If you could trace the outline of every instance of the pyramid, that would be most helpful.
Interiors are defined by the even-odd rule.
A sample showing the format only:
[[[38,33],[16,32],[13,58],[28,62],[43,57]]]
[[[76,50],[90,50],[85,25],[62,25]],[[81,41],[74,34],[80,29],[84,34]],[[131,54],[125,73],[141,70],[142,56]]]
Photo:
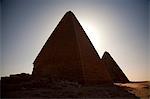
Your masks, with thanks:
[[[118,83],[125,83],[129,82],[128,78],[126,76],[123,72],[119,67],[118,65],[108,52],[104,52],[104,55],[102,56],[102,60],[105,65],[106,66],[111,77],[113,81],[113,82]]]
[[[94,47],[85,32],[75,16],[71,11],[70,11],[66,13],[57,26],[54,30],[50,37],[48,39],[33,63],[34,66],[32,74],[33,77],[38,79],[41,78],[49,78],[55,80],[63,80],[74,81],[78,82],[82,84],[89,84],[110,83],[111,85],[112,81],[111,78],[106,68],[100,60],[100,58]]]

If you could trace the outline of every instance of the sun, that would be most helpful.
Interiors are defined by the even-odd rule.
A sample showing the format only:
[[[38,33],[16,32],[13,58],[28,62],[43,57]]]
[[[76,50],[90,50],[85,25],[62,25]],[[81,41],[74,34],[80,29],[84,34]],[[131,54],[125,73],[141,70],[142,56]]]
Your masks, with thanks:
[[[90,22],[81,21],[81,24],[87,35],[95,48],[100,55],[101,51],[102,46],[103,48],[103,43],[101,33],[102,33],[97,26],[98,26],[96,23]]]

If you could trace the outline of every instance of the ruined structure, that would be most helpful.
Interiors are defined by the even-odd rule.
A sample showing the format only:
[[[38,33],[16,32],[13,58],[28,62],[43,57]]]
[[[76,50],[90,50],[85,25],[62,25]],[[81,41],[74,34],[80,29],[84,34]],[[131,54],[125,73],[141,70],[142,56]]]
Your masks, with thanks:
[[[49,38],[36,58],[34,62],[34,66],[32,74],[34,78],[48,78],[56,80],[59,79],[63,80],[74,81],[84,84],[95,84],[104,83],[102,84],[108,83],[112,83],[111,77],[110,77],[106,67],[103,64],[100,60],[100,58],[94,47],[85,32],[73,13],[70,11],[66,13],[57,26]]]
[[[113,82],[118,83],[125,83],[129,82],[128,78],[126,76],[115,61],[108,52],[105,52],[103,56],[102,55],[102,60],[105,65],[106,66],[109,73],[113,81]]]

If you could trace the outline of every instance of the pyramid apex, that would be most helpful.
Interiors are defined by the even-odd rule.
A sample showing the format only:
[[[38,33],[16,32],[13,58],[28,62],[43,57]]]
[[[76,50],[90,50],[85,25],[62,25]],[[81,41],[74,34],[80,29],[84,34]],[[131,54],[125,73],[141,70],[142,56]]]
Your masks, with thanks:
[[[68,11],[67,13],[74,13],[72,11]]]
[[[108,51],[105,51],[103,55],[103,56],[106,55],[110,55]]]
[[[110,57],[111,57],[111,56],[108,51],[105,51],[102,57],[102,59],[108,57],[106,58]]]
[[[75,14],[71,11],[67,11],[69,12],[66,12],[66,14],[74,15]]]
[[[105,51],[104,54],[106,53],[109,54],[109,52],[107,51]]]

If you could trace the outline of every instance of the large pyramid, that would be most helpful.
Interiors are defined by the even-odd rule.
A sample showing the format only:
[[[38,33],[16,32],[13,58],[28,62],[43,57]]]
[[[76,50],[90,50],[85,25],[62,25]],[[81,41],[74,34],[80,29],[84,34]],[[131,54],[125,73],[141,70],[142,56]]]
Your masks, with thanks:
[[[105,52],[103,56],[102,55],[102,60],[107,68],[111,77],[113,81],[113,82],[118,83],[125,83],[129,82],[128,78],[126,76],[115,61],[114,60],[108,52]]]
[[[38,78],[48,78],[56,80],[59,79],[63,80],[76,81],[83,84],[91,84],[108,83],[112,83],[112,81],[106,68],[100,60],[100,58],[94,47],[85,32],[73,13],[70,11],[66,13],[57,26],[49,38],[36,58],[33,64],[34,64],[33,72],[32,73],[33,77]]]

